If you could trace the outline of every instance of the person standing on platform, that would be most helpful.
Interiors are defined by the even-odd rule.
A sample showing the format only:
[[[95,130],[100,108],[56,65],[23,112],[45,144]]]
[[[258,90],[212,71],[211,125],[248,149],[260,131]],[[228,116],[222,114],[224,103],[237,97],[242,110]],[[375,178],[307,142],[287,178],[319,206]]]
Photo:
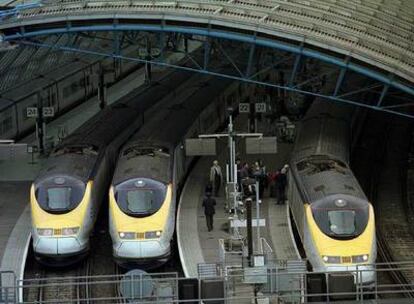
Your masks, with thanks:
[[[259,183],[259,197],[260,199],[263,198],[263,193],[265,185],[265,178],[266,176],[264,167],[259,159],[258,161],[256,161],[253,167],[253,176]]]
[[[211,196],[213,189],[213,187],[211,183],[209,182],[208,182],[205,188],[205,195],[210,194]]]
[[[243,167],[241,162],[240,158],[237,158],[236,161],[237,177],[237,183],[239,192],[243,191],[242,190],[241,185],[241,172]]]
[[[216,159],[213,163],[213,165],[210,170],[210,181],[213,186],[214,196],[218,196],[219,194],[221,184],[223,180],[222,171],[217,160]]]
[[[277,204],[284,204],[286,199],[286,195],[287,177],[287,173],[288,165],[285,165],[281,170],[279,175],[278,175],[276,183],[277,185]]]
[[[206,196],[203,200],[202,206],[204,207],[204,215],[205,213],[207,227],[209,232],[212,230],[213,230],[213,219],[215,212],[215,208],[216,202],[214,198],[212,196],[211,198],[211,193],[207,192],[206,195]]]

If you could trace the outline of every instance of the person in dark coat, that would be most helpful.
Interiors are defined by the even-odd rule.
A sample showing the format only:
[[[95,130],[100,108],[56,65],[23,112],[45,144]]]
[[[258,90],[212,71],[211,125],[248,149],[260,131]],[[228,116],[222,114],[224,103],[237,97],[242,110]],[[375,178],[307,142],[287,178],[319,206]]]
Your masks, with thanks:
[[[223,181],[223,177],[221,168],[217,160],[216,159],[213,163],[213,165],[210,169],[210,183],[212,184],[213,188],[214,195],[217,196],[219,195],[220,187]]]
[[[286,195],[287,177],[287,167],[286,166],[281,169],[280,173],[277,178],[276,184],[277,188],[277,204],[284,204],[286,199]]]
[[[241,158],[237,158],[236,161],[237,177],[237,183],[239,191],[241,191],[242,187],[241,189],[241,172],[243,167],[240,159]]]
[[[211,198],[211,193],[206,193],[206,197],[203,200],[202,206],[204,207],[204,213],[206,217],[206,221],[208,230],[210,232],[212,229],[213,231],[213,218],[215,213],[215,209],[216,201],[212,196]]]
[[[211,196],[213,189],[213,187],[211,183],[209,182],[208,182],[205,187],[205,195],[210,194]]]

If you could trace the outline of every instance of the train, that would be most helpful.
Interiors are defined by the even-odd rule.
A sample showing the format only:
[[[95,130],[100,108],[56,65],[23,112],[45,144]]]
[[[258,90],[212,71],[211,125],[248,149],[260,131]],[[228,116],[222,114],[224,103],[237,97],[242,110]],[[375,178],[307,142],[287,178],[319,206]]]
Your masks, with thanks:
[[[37,107],[39,102],[39,89],[42,89],[42,106],[53,107],[57,117],[97,94],[99,85],[97,76],[102,69],[115,71],[113,79],[109,82],[108,86],[122,79],[143,65],[133,62],[124,62],[121,67],[116,65],[112,59],[103,59],[97,56],[81,57],[77,59],[72,55],[65,55],[60,56],[52,54],[45,58],[35,52],[30,48],[19,47],[13,50],[1,54],[0,61],[0,66],[9,67],[8,72],[1,75],[0,118],[0,139],[20,139],[34,130],[35,126],[35,120],[28,117],[25,110],[29,107]],[[11,64],[15,60],[22,65],[29,59],[33,60],[25,66],[26,76],[31,70],[34,76],[31,80],[17,73]],[[62,38],[49,37],[45,39],[45,44],[64,44],[69,42]],[[132,53],[132,46],[123,50],[128,53]],[[7,83],[13,83],[12,87],[3,87]],[[56,68],[56,58],[61,62]],[[15,79],[28,79],[22,82]],[[37,64],[33,68],[32,64]]]
[[[185,71],[173,72],[168,71],[164,73],[158,81],[149,86],[141,87],[128,94],[112,105],[101,111],[72,134],[64,139],[52,152],[31,187],[30,196],[32,227],[33,251],[37,260],[44,264],[62,266],[76,262],[86,256],[90,247],[89,238],[98,214],[99,209],[106,197],[120,147],[144,122],[144,118],[148,109],[170,93],[172,86],[180,86],[191,74]]]
[[[353,280],[353,284],[362,284],[371,287],[375,282],[375,274],[373,264],[376,260],[377,255],[374,210],[349,166],[350,154],[351,120],[354,108],[348,105],[339,105],[316,98],[301,123],[291,157],[289,170],[287,195],[290,209],[294,221],[311,269],[316,272],[337,272],[341,275],[346,273],[349,277],[349,281]]]
[[[171,100],[156,113],[150,122],[138,131],[124,146],[121,150],[109,192],[109,228],[113,246],[112,250],[115,262],[126,268],[140,266],[148,269],[157,267],[168,261],[172,254],[171,244],[174,237],[177,199],[179,195],[193,158],[185,156],[184,140],[206,132],[216,131],[224,122],[227,117],[226,112],[227,107],[233,107],[251,91],[240,83],[235,83],[228,79],[210,78],[206,80],[206,76],[197,76],[186,83],[184,88]]]

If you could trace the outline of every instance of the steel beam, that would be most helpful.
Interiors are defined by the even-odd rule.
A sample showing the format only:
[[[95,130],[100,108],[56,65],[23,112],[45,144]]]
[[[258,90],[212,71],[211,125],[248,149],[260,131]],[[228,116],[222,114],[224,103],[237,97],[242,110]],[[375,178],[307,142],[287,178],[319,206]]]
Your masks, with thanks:
[[[320,79],[325,76],[329,76],[333,74],[337,73],[337,71],[332,71],[323,74],[319,74],[316,76],[308,79],[304,81],[293,86],[292,87],[292,88],[296,88],[301,87],[306,84],[310,83],[316,80]],[[334,95],[335,97],[335,94]]]
[[[277,61],[270,66],[267,67],[259,71],[252,75],[251,76],[250,78],[253,78],[267,72],[276,67],[284,62],[285,62],[291,59],[292,57],[291,53],[289,56],[286,56],[281,59],[282,60]]]
[[[225,57],[231,64],[242,78],[243,77],[245,76],[243,74],[237,65],[234,61],[226,51],[221,45],[220,43],[216,43],[216,44],[221,52]]]
[[[19,39],[45,35],[56,34],[64,32],[101,31],[111,31],[115,30],[130,31],[153,31],[158,32],[162,31],[196,35],[208,36],[223,39],[228,39],[246,43],[255,43],[258,45],[298,54],[342,67],[346,67],[350,70],[386,84],[389,80],[385,75],[367,67],[355,64],[351,62],[346,63],[346,60],[341,59],[310,48],[303,48],[297,45],[287,43],[276,40],[267,39],[258,37],[255,39],[253,35],[236,32],[225,31],[213,29],[168,25],[161,26],[161,24],[120,24],[115,27],[113,24],[106,24],[104,25],[82,26],[66,26],[55,28],[33,30],[29,32],[25,32],[24,27],[20,27],[20,31],[9,35],[4,35],[4,41],[11,41],[18,42]],[[414,96],[414,88],[407,85],[401,82],[394,80],[389,85],[406,93]]]
[[[377,105],[377,107],[380,107],[383,101],[383,100],[389,89],[389,85],[388,84],[384,85],[384,86],[379,99]]]
[[[114,54],[117,55],[121,55],[120,48],[121,48],[120,44],[120,40],[119,33],[120,32],[117,31],[113,32],[114,37],[113,38],[113,46]]]
[[[382,84],[375,84],[373,85],[372,85],[362,88],[349,92],[342,94],[338,96],[337,97],[341,98],[353,95],[359,93],[361,93],[365,91],[369,91],[369,90],[377,88],[382,86]]]
[[[300,52],[298,55],[297,53],[295,60],[291,75],[288,84],[291,88],[293,85],[294,79],[295,81],[296,74],[299,68],[302,56],[302,55]]]
[[[253,64],[253,60],[255,52],[256,44],[254,43],[252,43],[250,47],[249,55],[248,60],[247,66],[245,74],[245,77],[248,78],[250,77],[251,69]],[[256,38],[256,33],[255,36]]]
[[[203,45],[204,45],[204,58],[203,69],[206,70],[207,70],[209,61],[210,53],[210,42],[209,37],[206,37],[206,39]]]
[[[50,45],[37,43],[28,41],[20,40],[19,43],[23,45],[29,45],[33,46],[54,48],[68,52],[75,52],[83,54],[92,55],[126,60],[143,63],[147,63],[194,72],[226,78],[239,81],[242,81],[258,85],[266,86],[284,89],[288,91],[292,91],[297,93],[319,97],[329,100],[353,105],[381,111],[409,118],[414,118],[414,114],[403,113],[387,108],[379,108],[379,107],[359,102],[341,98],[341,97],[306,91],[290,87],[267,82],[254,80],[249,78],[245,78],[244,75],[238,76],[231,75],[200,69],[196,69],[184,66],[178,66],[171,63],[148,60],[125,56],[121,56],[95,51],[78,49],[74,48]],[[355,95],[355,92],[351,93]]]
[[[338,95],[340,88],[345,78],[345,77],[351,57],[349,56],[347,56],[345,60],[346,66],[341,68],[340,73],[338,77],[337,81],[333,95],[336,96]]]
[[[159,38],[159,44],[160,54],[160,58],[162,61],[164,57],[164,53],[166,45],[166,40],[165,33],[164,31],[160,33]]]

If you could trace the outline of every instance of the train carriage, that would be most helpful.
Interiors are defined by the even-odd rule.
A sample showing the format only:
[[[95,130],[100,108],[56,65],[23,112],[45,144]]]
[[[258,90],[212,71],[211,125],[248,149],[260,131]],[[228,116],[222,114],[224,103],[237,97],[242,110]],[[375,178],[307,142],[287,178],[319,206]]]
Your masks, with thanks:
[[[314,271],[320,272],[339,271],[345,271],[353,274],[355,278],[355,283],[373,284],[375,280],[372,264],[376,259],[375,221],[373,207],[367,199],[349,166],[350,134],[350,119],[353,111],[351,107],[316,100],[309,110],[302,123],[295,145],[290,164],[288,198],[293,217],[308,259]],[[362,270],[357,278],[356,270]]]
[[[203,77],[198,76],[186,83],[186,88],[180,91],[174,99],[160,109],[149,123],[141,129],[137,133],[122,149],[109,193],[110,207],[109,217],[111,238],[113,243],[113,254],[116,261],[126,267],[139,264],[145,267],[155,267],[167,261],[171,255],[171,244],[175,228],[176,200],[192,159],[184,156],[184,138],[196,136],[201,133],[215,131],[224,120],[226,107],[234,105],[244,92],[238,84],[231,84],[231,80],[212,78],[207,80]]]

